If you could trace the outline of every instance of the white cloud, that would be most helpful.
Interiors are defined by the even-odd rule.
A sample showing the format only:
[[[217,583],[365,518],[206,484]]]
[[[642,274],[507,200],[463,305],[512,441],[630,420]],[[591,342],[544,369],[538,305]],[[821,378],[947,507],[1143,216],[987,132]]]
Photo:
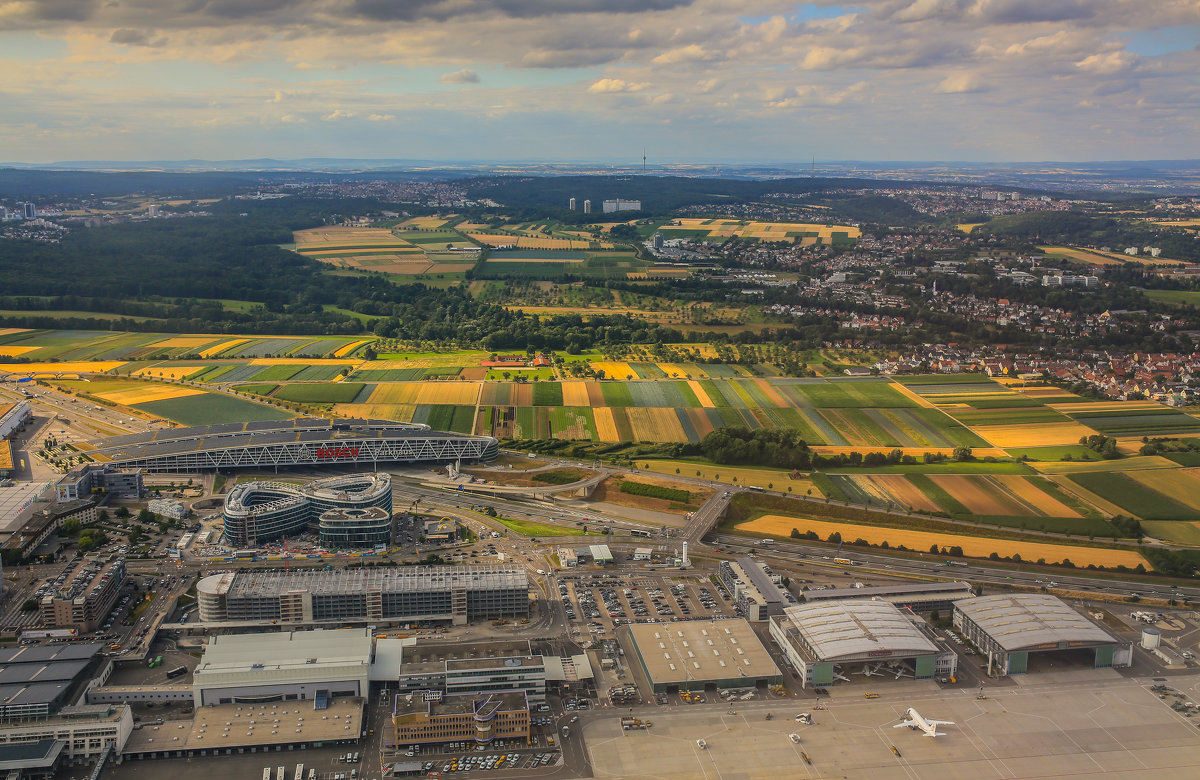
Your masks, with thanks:
[[[372,113],[367,116],[367,120],[372,122],[389,121],[395,119],[394,114],[384,114]]]
[[[480,82],[480,78],[475,70],[469,68],[465,68],[460,70],[442,75],[439,79],[439,82],[445,84],[476,84]]]
[[[343,109],[337,109],[326,115],[322,116],[322,121],[337,121],[354,117],[355,113],[342,110]]]
[[[968,72],[961,72],[949,75],[936,86],[934,91],[938,93],[953,94],[960,94],[981,92],[986,90],[976,75]]]
[[[587,91],[593,93],[613,93],[636,92],[644,90],[650,86],[648,83],[632,83],[621,79],[609,78],[605,78],[597,81],[590,85]]]

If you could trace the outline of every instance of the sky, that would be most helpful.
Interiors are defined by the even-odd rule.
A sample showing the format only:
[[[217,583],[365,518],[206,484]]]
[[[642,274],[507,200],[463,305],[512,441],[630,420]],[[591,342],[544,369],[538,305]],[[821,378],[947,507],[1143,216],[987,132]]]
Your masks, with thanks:
[[[1072,161],[1200,158],[1200,0],[867,0],[851,3],[756,0],[0,0],[0,160],[22,162],[333,157],[505,161],[640,161],[643,148],[653,163],[855,160]]]

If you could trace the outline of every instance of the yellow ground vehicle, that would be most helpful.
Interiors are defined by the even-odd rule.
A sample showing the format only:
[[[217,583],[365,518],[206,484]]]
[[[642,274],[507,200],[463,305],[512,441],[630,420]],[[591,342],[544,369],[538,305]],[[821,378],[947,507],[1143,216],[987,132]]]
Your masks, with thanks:
[[[880,697],[879,694],[875,693],[865,693],[865,698],[868,699],[876,699]]]

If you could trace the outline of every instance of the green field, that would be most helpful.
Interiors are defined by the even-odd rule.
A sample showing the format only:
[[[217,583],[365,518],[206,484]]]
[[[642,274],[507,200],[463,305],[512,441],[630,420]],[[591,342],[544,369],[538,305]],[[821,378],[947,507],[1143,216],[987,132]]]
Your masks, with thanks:
[[[363,387],[364,383],[350,382],[334,383],[291,384],[282,386],[275,395],[278,399],[302,403],[352,403]]]
[[[580,527],[553,526],[498,515],[495,519],[509,529],[517,533],[528,536],[545,537],[587,535],[599,535],[592,532],[586,532]]]
[[[1200,521],[1200,513],[1140,483],[1121,472],[1097,472],[1093,473],[1070,474],[1069,478],[1081,486],[1124,509],[1132,515],[1148,520]]]
[[[242,422],[289,419],[297,416],[286,410],[254,403],[249,401],[217,393],[203,394],[136,404],[135,408],[187,425],[205,425],[232,422]]]

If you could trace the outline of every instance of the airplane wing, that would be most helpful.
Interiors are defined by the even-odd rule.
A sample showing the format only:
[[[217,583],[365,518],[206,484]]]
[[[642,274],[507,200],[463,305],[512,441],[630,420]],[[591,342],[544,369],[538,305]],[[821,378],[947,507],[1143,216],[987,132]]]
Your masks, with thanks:
[[[916,724],[913,720],[905,720],[900,723],[893,726],[893,728],[912,727]]]
[[[950,725],[954,725],[954,722],[950,721],[932,720],[925,721],[931,726]]]

